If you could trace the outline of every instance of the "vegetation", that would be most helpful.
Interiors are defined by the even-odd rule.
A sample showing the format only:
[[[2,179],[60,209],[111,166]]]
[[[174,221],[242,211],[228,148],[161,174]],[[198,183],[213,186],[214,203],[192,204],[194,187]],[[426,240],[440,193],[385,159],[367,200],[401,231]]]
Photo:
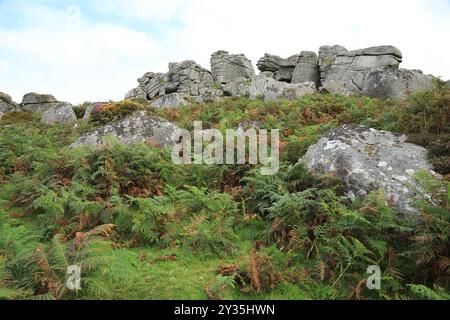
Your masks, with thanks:
[[[0,299],[380,299],[449,299],[449,257],[450,189],[447,182],[437,181],[421,172],[416,178],[435,198],[419,201],[416,205],[422,212],[423,222],[413,227],[401,219],[385,203],[382,189],[354,202],[346,198],[342,183],[334,177],[309,173],[298,161],[325,131],[344,123],[362,123],[377,128],[408,134],[411,142],[425,146],[437,171],[449,177],[449,136],[450,90],[438,83],[432,90],[414,95],[403,101],[371,99],[363,96],[311,95],[295,101],[267,102],[238,98],[174,109],[152,109],[140,103],[126,101],[97,106],[89,124],[74,127],[41,125],[37,116],[29,113],[8,114],[0,123]],[[261,176],[258,166],[176,166],[171,162],[170,151],[144,143],[133,146],[124,146],[113,142],[98,150],[72,150],[67,147],[90,127],[120,119],[136,111],[147,109],[149,114],[163,117],[191,130],[194,120],[202,120],[205,127],[222,129],[234,128],[246,120],[260,121],[266,129],[280,129],[282,133],[282,167],[276,176]],[[66,288],[67,267],[78,264],[82,271],[82,289],[73,293]],[[371,265],[380,265],[382,272],[382,290],[367,290],[367,267]]]

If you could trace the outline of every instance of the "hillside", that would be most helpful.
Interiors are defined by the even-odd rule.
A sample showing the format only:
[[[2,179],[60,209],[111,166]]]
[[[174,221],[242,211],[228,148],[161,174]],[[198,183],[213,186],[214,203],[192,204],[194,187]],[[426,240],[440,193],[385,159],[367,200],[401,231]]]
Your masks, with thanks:
[[[136,96],[120,102],[88,103],[74,107],[75,118],[59,114],[57,123],[50,117],[44,122],[34,108],[8,110],[0,121],[0,299],[374,299],[450,299],[449,281],[450,163],[450,88],[436,80],[431,88],[402,98],[380,99],[362,96],[312,92],[292,100],[237,96],[203,101],[186,96],[186,105],[163,108]],[[348,123],[408,135],[407,145],[412,144],[426,148],[428,161],[436,175],[421,170],[409,178],[422,188],[413,204],[418,219],[402,214],[386,197],[386,190],[379,189],[349,197],[349,184],[334,173],[311,170],[300,160],[326,133]],[[261,165],[175,165],[171,159],[171,146],[161,142],[164,136],[152,134],[159,139],[121,144],[120,140],[129,132],[129,127],[121,127],[123,137],[117,134],[117,125],[137,112],[142,114],[140,125],[149,126],[145,117],[163,119],[174,126],[192,131],[194,121],[202,121],[204,128],[224,131],[230,127],[280,129],[280,168],[276,175],[263,176],[260,172]],[[367,286],[367,268],[373,264],[382,269],[381,290],[369,290]],[[81,267],[81,289],[75,292],[67,289],[67,268],[73,265]],[[39,103],[66,108],[53,97],[41,97]],[[75,143],[96,140],[100,132],[112,135],[93,148],[91,143]],[[400,59],[394,51],[394,61]],[[159,127],[168,128],[165,121]]]

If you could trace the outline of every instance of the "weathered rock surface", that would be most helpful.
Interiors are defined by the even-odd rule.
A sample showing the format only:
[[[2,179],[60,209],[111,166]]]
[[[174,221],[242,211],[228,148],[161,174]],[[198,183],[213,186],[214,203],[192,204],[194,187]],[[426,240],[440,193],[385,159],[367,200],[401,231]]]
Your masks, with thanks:
[[[321,84],[323,85],[325,79],[326,79],[328,72],[330,69],[338,54],[346,52],[347,50],[346,48],[338,45],[333,45],[335,46],[324,46],[320,47],[319,52],[318,58],[319,68],[321,80]]]
[[[187,60],[180,63],[173,63],[169,64],[169,71],[167,78],[170,85],[168,86],[169,90],[166,89],[166,94],[174,93],[175,92],[192,96],[199,96],[202,88],[210,87],[214,84],[214,80],[210,72],[202,67],[194,61],[190,60]]]
[[[75,143],[71,145],[71,148],[77,148],[85,146],[90,146],[97,147],[102,146],[105,142],[105,138],[110,136],[125,144],[132,144],[149,141],[160,145],[162,146],[173,145],[177,142],[172,140],[171,136],[173,132],[179,129],[177,126],[161,118],[147,116],[145,111],[141,111],[120,121],[94,130],[80,137]]]
[[[46,124],[72,124],[76,122],[77,118],[72,106],[73,105],[67,104],[65,105],[57,108],[53,108],[48,110],[44,112],[40,121]]]
[[[22,104],[38,104],[51,103],[58,102],[54,96],[49,94],[48,94],[29,93],[24,96],[22,100]]]
[[[57,100],[53,95],[47,94],[38,94],[33,92],[27,94],[23,97],[22,102],[20,106],[22,110],[32,112],[43,113],[51,109],[55,109],[63,107],[69,103],[63,102]]]
[[[386,98],[402,98],[409,94],[429,88],[432,84],[433,78],[430,76],[423,75],[421,71],[398,69],[402,59],[401,51],[392,46],[380,46],[352,51],[343,51],[339,52],[332,58],[334,53],[344,48],[323,47],[324,52],[329,54],[329,59],[334,59],[329,65],[329,60],[324,64],[321,76],[322,82],[321,92],[327,92],[347,95],[357,93],[373,97]]]
[[[425,75],[419,70],[412,70],[400,69],[396,70],[386,69],[375,69],[365,75],[361,90],[363,95],[376,98],[403,98],[409,94],[430,88],[433,83],[433,76]]]
[[[253,82],[254,82],[254,78],[252,79],[242,77],[238,77],[228,82],[223,88],[224,95],[226,96],[239,97],[237,96],[246,97],[250,97],[250,88]],[[268,77],[263,74],[260,74],[263,76]]]
[[[125,95],[125,99],[140,99],[147,100],[147,94],[141,87],[137,87],[137,88],[131,90]]]
[[[6,114],[14,111],[18,109],[18,105],[14,102],[13,102],[11,97],[8,95],[4,93],[0,92],[0,119]]]
[[[158,73],[148,72],[138,79],[139,85],[140,90],[136,88],[134,94],[138,93],[138,97],[144,91],[146,95],[146,98],[150,100],[157,96],[165,94],[165,87],[167,83],[166,75],[162,73]]]
[[[308,51],[303,51],[300,55],[297,63],[293,72],[291,83],[295,83],[312,82],[316,84],[316,87],[319,87],[320,81],[320,74],[319,70],[318,57],[316,53]]]
[[[212,54],[211,61],[211,71],[215,81],[220,83],[225,84],[235,79],[240,77],[249,78],[253,78],[255,75],[254,69],[251,61],[246,58],[243,54],[231,55],[226,51],[219,51]]]
[[[337,54],[330,66],[322,83],[323,91],[334,93],[360,93],[367,73],[375,69],[398,69],[402,56],[400,51],[394,47],[390,46],[382,46],[350,51],[344,51]]]
[[[294,100],[307,94],[312,94],[316,92],[316,85],[312,82],[293,84],[277,81],[271,78],[266,77],[264,74],[260,74],[251,82],[249,88],[250,98],[262,98],[266,101],[281,99]]]
[[[178,93],[183,95],[196,97],[201,96],[207,97],[208,94],[217,95],[212,89],[214,88],[214,80],[211,72],[203,68],[193,60],[186,60],[179,63],[169,63],[169,70],[167,74],[149,72],[139,79],[139,87],[131,90],[126,94],[125,99],[140,99],[144,98],[150,101],[158,97],[163,97],[174,93]]]
[[[170,108],[184,106],[188,105],[188,103],[187,99],[183,96],[177,93],[172,93],[159,98],[151,103],[151,106],[157,108]]]
[[[394,46],[379,46],[350,51],[339,45],[321,47],[318,55],[311,51],[303,51],[298,55],[285,58],[266,53],[257,63],[260,75],[256,77],[251,61],[241,54],[231,55],[225,51],[218,51],[213,54],[211,60],[211,72],[203,68],[192,60],[187,60],[180,63],[171,63],[167,74],[149,72],[139,79],[139,87],[128,92],[126,98],[132,99],[143,98],[150,100],[174,93],[192,97],[201,102],[218,100],[223,96],[245,96],[252,97],[262,95],[267,96],[269,100],[273,97],[297,97],[309,87],[309,83],[314,83],[319,92],[349,95],[354,94],[360,94],[380,98],[402,98],[410,94],[430,88],[434,77],[425,75],[421,71],[398,69],[402,59],[402,53]],[[287,95],[288,91],[297,93]]]
[[[253,99],[257,98],[261,98],[267,101],[281,99],[294,100],[307,94],[311,94],[316,92],[316,87],[314,83],[310,82],[293,84],[277,81],[275,79],[267,77],[263,72],[261,74],[252,79],[248,79],[241,77],[227,84],[224,88],[224,94],[231,96],[239,96],[248,97]]]
[[[278,56],[266,53],[257,63],[258,69],[262,72],[269,72],[274,73],[272,77],[279,81],[291,82],[293,76],[294,70],[297,64],[300,55],[294,55],[290,57],[285,59]]]
[[[416,182],[413,177],[419,170],[425,170],[436,176],[427,160],[427,151],[422,147],[405,142],[408,137],[384,131],[379,131],[364,126],[346,125],[329,131],[317,144],[309,148],[308,153],[300,160],[305,162],[310,170],[327,173],[332,173],[344,181],[351,196],[364,196],[373,191],[384,189],[387,202],[397,210],[401,216],[413,220],[419,217],[419,213],[413,206],[414,201],[424,195],[424,191]]]

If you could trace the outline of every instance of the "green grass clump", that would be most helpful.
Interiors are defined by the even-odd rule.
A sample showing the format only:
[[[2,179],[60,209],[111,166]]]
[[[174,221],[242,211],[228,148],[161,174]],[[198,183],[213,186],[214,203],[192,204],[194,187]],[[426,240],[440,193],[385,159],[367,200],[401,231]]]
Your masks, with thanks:
[[[126,117],[138,111],[145,110],[146,108],[145,104],[142,104],[138,102],[129,100],[125,100],[120,102],[114,102],[103,104],[97,104],[93,110],[91,115],[90,122],[95,125],[103,125],[108,124],[115,121],[121,120]]]

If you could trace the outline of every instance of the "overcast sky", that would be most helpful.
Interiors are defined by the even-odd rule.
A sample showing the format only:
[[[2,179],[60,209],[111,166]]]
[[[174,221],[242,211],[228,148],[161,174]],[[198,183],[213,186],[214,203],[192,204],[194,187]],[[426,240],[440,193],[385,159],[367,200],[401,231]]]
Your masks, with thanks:
[[[18,103],[26,92],[53,93],[58,99],[75,103],[86,101],[121,100],[128,90],[137,86],[136,78],[149,71],[166,72],[168,63],[188,59],[195,60],[208,70],[211,53],[220,49],[235,53],[244,53],[254,64],[266,52],[283,56],[290,56],[304,50],[318,51],[321,45],[339,44],[351,49],[387,44],[394,45],[403,52],[404,60],[402,67],[420,70],[450,80],[450,40],[450,0],[259,0],[77,0],[0,0],[0,92],[9,93]]]

